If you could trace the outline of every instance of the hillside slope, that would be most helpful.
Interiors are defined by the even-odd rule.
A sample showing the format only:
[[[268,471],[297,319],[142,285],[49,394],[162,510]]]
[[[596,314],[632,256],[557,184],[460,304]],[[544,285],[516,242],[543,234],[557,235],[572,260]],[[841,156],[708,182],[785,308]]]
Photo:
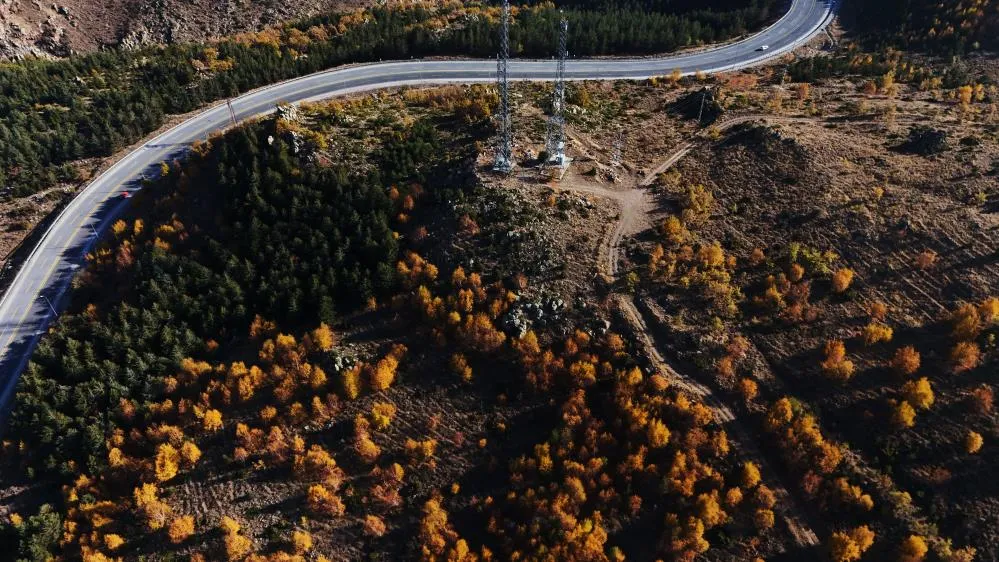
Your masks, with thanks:
[[[104,46],[199,41],[260,28],[267,25],[328,12],[360,7],[368,3],[363,0],[103,0],[96,2],[85,0],[62,0],[56,3],[21,0],[0,0],[0,60],[17,59],[26,56],[66,56],[73,52],[92,52]]]

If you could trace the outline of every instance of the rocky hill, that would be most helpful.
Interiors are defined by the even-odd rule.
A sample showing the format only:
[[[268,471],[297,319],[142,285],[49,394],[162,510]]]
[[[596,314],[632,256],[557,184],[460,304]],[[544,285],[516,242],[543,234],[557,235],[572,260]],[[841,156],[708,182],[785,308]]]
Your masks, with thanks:
[[[62,57],[74,52],[89,52],[110,45],[136,45],[146,43],[164,43],[202,40],[253,29],[286,20],[306,17],[321,12],[335,11],[365,4],[364,0],[62,0],[54,3],[31,0],[0,0],[0,60],[16,60],[27,56]]]

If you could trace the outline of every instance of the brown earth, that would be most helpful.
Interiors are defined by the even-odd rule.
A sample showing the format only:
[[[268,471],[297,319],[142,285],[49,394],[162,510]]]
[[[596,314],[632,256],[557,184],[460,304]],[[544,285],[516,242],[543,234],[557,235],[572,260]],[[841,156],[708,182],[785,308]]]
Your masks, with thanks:
[[[713,365],[728,334],[743,333],[754,343],[753,360],[743,374],[754,378],[775,397],[790,393],[820,415],[823,432],[852,448],[845,461],[851,472],[884,497],[904,490],[912,495],[914,508],[893,527],[878,527],[878,533],[899,541],[898,533],[927,531],[932,523],[957,546],[973,545],[983,559],[993,559],[998,495],[985,476],[995,461],[995,448],[973,456],[961,450],[964,437],[970,429],[983,434],[987,444],[999,435],[995,414],[973,414],[968,407],[969,393],[983,384],[994,389],[995,354],[987,342],[984,365],[964,375],[951,374],[948,353],[952,344],[944,317],[960,303],[999,294],[999,219],[996,214],[995,166],[999,153],[996,130],[988,103],[974,104],[968,113],[948,98],[904,88],[898,99],[858,94],[853,82],[830,82],[813,87],[809,101],[796,100],[792,86],[754,86],[739,94],[735,112],[763,112],[730,131],[708,131],[719,140],[676,145],[678,155],[690,150],[674,165],[678,173],[668,181],[680,185],[704,184],[717,201],[709,219],[694,231],[698,244],[716,240],[742,262],[755,247],[765,250],[771,264],[761,270],[739,266],[734,280],[749,300],[762,294],[764,277],[777,273],[790,241],[841,255],[836,267],[850,267],[858,277],[846,298],[830,295],[828,280],[812,281],[811,311],[816,317],[802,321],[772,320],[746,305],[741,316],[725,321],[720,335],[697,297],[674,286],[651,290],[643,311],[660,311],[659,322],[666,325],[670,351],[691,364],[700,365],[705,381],[715,380]],[[914,429],[896,430],[891,426],[888,400],[899,398],[902,382],[885,368],[895,348],[914,344],[923,353],[923,365],[917,376],[928,376],[937,398],[931,410],[919,413]],[[843,338],[858,373],[843,387],[824,380],[818,366],[825,341]],[[950,147],[928,158],[899,150],[914,125],[925,125],[947,132]],[[896,330],[893,343],[867,347],[859,339],[860,330],[869,320],[867,309],[877,300],[889,304],[888,324]],[[647,231],[632,241],[634,260],[624,268],[636,269],[655,234]],[[656,224],[678,209],[676,194],[662,193],[660,212],[650,222]],[[935,266],[925,270],[915,267],[916,255],[931,249],[940,256]],[[637,131],[663,130],[663,121],[651,121]],[[665,163],[656,149],[646,163]]]
[[[35,0],[0,0],[0,60],[12,60],[28,56],[59,57],[94,51],[106,46],[133,46],[149,43],[167,43],[206,40],[318,14],[345,10],[371,4],[366,0],[143,0],[61,0],[54,2]]]

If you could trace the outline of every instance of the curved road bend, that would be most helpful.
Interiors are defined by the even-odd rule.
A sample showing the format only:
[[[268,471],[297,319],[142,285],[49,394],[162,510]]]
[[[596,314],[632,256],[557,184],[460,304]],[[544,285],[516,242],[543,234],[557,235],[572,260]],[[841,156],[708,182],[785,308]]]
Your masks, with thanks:
[[[149,141],[96,178],[71,201],[49,227],[16,276],[0,303],[0,411],[5,410],[16,386],[16,382],[39,338],[59,310],[72,278],[83,264],[83,255],[129,201],[119,196],[122,190],[138,190],[143,173],[153,175],[159,163],[182,154],[191,143],[230,125],[225,103],[204,111]],[[823,30],[833,16],[833,0],[793,0],[787,13],[772,26],[745,40],[702,51],[662,58],[570,60],[566,65],[566,78],[574,80],[643,79],[669,74],[677,69],[686,75],[700,71],[711,73],[749,67],[790,51]],[[269,112],[280,102],[291,103],[398,86],[455,83],[492,82],[495,78],[495,61],[465,61],[416,60],[362,65],[326,71],[255,90],[231,101],[238,121]],[[549,81],[555,72],[551,61],[513,60],[509,66],[509,77],[514,80]]]

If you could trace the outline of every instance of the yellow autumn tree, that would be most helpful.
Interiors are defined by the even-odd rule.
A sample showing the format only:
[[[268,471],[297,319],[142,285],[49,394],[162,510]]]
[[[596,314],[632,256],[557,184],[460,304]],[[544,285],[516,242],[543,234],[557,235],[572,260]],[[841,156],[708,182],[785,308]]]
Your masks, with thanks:
[[[746,462],[743,466],[742,470],[741,481],[743,487],[749,489],[754,487],[761,481],[761,473],[755,463],[751,462]]]
[[[386,531],[386,526],[383,519],[374,515],[366,515],[362,526],[364,534],[371,537],[380,537],[384,535]]]
[[[862,336],[865,344],[869,346],[879,343],[892,341],[893,333],[893,329],[885,324],[878,322],[870,322],[863,330]]]
[[[133,500],[136,507],[145,522],[147,530],[154,531],[162,528],[165,524],[171,512],[170,506],[158,498],[158,487],[154,484],[146,483],[134,489],[133,494]]]
[[[171,522],[168,529],[168,537],[171,543],[176,544],[180,544],[194,533],[194,520],[193,516],[188,515],[174,518]]]
[[[457,353],[451,356],[450,365],[451,370],[460,376],[465,382],[471,382],[473,375],[472,369],[468,364],[466,357],[462,353]]]
[[[921,358],[919,353],[913,346],[906,346],[897,350],[891,361],[891,365],[894,370],[901,375],[906,376],[914,374],[920,368]]]
[[[930,408],[934,402],[934,394],[930,383],[926,377],[921,377],[920,379],[907,382],[903,386],[902,391],[906,401],[914,407],[925,410]]]
[[[345,369],[341,374],[341,382],[343,387],[344,393],[347,398],[352,400],[357,398],[361,394],[362,387],[361,366],[357,365],[349,369]]]
[[[304,530],[295,530],[292,534],[292,547],[295,554],[302,555],[311,550],[313,545],[311,534]]]
[[[168,443],[164,443],[159,445],[155,459],[154,466],[156,478],[159,482],[166,482],[173,478],[177,475],[179,468],[180,454],[173,446]]]
[[[371,426],[377,430],[383,430],[389,427],[391,421],[395,415],[397,409],[393,404],[386,402],[375,402],[372,406],[370,418]]]
[[[120,535],[116,534],[108,534],[103,537],[104,544],[107,549],[113,551],[119,548],[126,543]]]
[[[341,499],[335,494],[321,484],[316,484],[309,487],[307,494],[307,504],[311,513],[328,517],[340,517],[345,513],[346,509]]]
[[[227,560],[232,561],[239,560],[246,556],[251,550],[253,545],[252,540],[241,533],[241,527],[238,522],[228,516],[224,516],[219,524],[224,536],[224,544]]]
[[[873,545],[875,534],[866,526],[862,526],[849,531],[838,531],[831,534],[829,541],[829,545],[830,556],[834,562],[851,562],[860,559],[863,554]]]
[[[314,348],[320,351],[327,352],[331,350],[336,343],[336,338],[334,333],[330,327],[323,322],[319,327],[312,331],[310,339]]]
[[[851,286],[854,276],[854,272],[848,268],[841,268],[832,274],[832,288],[835,293],[844,293]]]
[[[660,448],[664,447],[669,443],[670,435],[670,431],[663,422],[657,419],[652,419],[647,426],[647,433],[649,446],[653,448]]]
[[[388,389],[394,381],[399,363],[398,359],[392,355],[388,355],[377,362],[371,372],[370,379],[370,385],[373,391],[379,391]]]
[[[907,401],[903,400],[894,405],[892,415],[892,420],[895,425],[900,428],[910,428],[914,426],[916,413],[913,407],[907,402]]]
[[[952,350],[950,356],[954,372],[959,373],[973,369],[979,365],[981,352],[979,346],[973,342],[965,342],[963,341],[956,344]]]
[[[821,364],[822,369],[826,376],[838,382],[845,382],[852,378],[854,371],[854,363],[846,358],[845,344],[840,340],[832,340],[827,342],[824,349],[825,353],[825,358]]]
[[[204,414],[202,421],[203,429],[207,432],[213,433],[223,429],[223,420],[221,412],[215,409],[209,409]]]
[[[923,537],[916,535],[910,535],[901,544],[899,550],[899,562],[921,562],[925,557],[929,549],[926,541]]]
[[[981,450],[984,441],[982,435],[977,432],[968,430],[965,440],[965,449],[968,454],[976,454]]]
[[[193,467],[200,458],[202,454],[197,445],[190,441],[185,441],[181,447],[180,451],[180,455],[183,466],[187,469],[193,468]]]

